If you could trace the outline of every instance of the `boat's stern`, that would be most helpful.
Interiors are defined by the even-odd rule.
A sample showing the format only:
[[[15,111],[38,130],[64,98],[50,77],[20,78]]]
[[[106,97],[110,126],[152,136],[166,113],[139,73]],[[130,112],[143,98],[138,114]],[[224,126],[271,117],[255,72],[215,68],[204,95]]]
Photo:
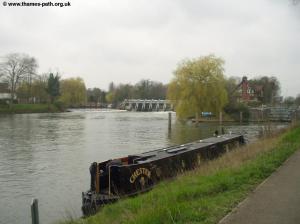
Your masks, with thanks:
[[[112,195],[103,194],[99,194],[94,191],[88,191],[86,192],[82,192],[82,211],[84,216],[88,216],[94,214],[96,214],[95,213],[101,205],[112,203],[118,200],[119,198],[118,196]]]
[[[84,216],[90,215],[91,214],[95,212],[96,211],[92,212],[93,208],[92,210],[92,192],[90,191],[85,191],[87,192],[82,192],[82,209],[81,207]]]

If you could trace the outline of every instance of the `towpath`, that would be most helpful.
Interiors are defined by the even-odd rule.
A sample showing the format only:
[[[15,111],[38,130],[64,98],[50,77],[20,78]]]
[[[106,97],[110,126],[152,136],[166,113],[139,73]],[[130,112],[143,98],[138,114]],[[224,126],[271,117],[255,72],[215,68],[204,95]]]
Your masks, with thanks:
[[[300,224],[300,149],[295,154],[288,159],[282,166],[267,179],[237,207],[228,215],[221,220],[218,224]]]

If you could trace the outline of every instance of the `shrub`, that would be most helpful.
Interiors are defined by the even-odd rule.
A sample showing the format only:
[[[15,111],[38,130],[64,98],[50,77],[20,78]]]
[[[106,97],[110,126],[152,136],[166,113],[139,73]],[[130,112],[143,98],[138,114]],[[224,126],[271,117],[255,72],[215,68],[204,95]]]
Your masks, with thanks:
[[[249,107],[246,105],[242,103],[238,103],[233,105],[229,104],[226,107],[225,105],[224,111],[231,116],[234,120],[239,121],[240,119],[240,112],[244,113],[243,114],[243,121],[248,121],[250,116],[250,114]]]
[[[59,100],[58,100],[54,102],[54,106],[58,108],[58,110],[63,111],[64,111],[66,107],[65,103]]]

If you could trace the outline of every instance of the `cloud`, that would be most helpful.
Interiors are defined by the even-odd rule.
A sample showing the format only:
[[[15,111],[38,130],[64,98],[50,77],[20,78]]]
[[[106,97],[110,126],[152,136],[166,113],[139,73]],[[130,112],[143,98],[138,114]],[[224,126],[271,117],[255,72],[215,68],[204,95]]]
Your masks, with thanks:
[[[78,0],[73,0],[70,7],[60,8],[50,7],[46,8],[0,7],[0,47],[2,55],[11,52],[25,52],[37,58],[40,65],[40,72],[45,72],[51,69],[58,69],[63,73],[63,77],[80,76],[84,79],[88,87],[94,87],[107,88],[109,81],[134,83],[143,78],[148,78],[167,83],[172,77],[172,72],[180,60],[213,53],[225,59],[226,74],[239,76],[248,75],[252,77],[259,75],[276,75],[282,84],[283,94],[288,95],[294,95],[299,93],[294,81],[300,70],[298,59],[300,55],[300,45],[299,6],[294,6],[288,1],[255,0],[251,1],[241,1],[229,0],[225,1],[181,0],[148,1],[144,0],[135,1],[131,0],[92,0],[88,1]]]

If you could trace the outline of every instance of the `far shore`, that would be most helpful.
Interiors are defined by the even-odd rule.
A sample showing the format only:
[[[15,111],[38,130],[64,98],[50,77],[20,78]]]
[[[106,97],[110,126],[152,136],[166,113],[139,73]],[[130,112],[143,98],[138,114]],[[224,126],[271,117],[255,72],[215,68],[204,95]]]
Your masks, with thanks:
[[[18,114],[37,113],[50,113],[65,112],[65,110],[62,110],[53,104],[14,104],[10,107],[9,105],[0,105],[0,114]]]

